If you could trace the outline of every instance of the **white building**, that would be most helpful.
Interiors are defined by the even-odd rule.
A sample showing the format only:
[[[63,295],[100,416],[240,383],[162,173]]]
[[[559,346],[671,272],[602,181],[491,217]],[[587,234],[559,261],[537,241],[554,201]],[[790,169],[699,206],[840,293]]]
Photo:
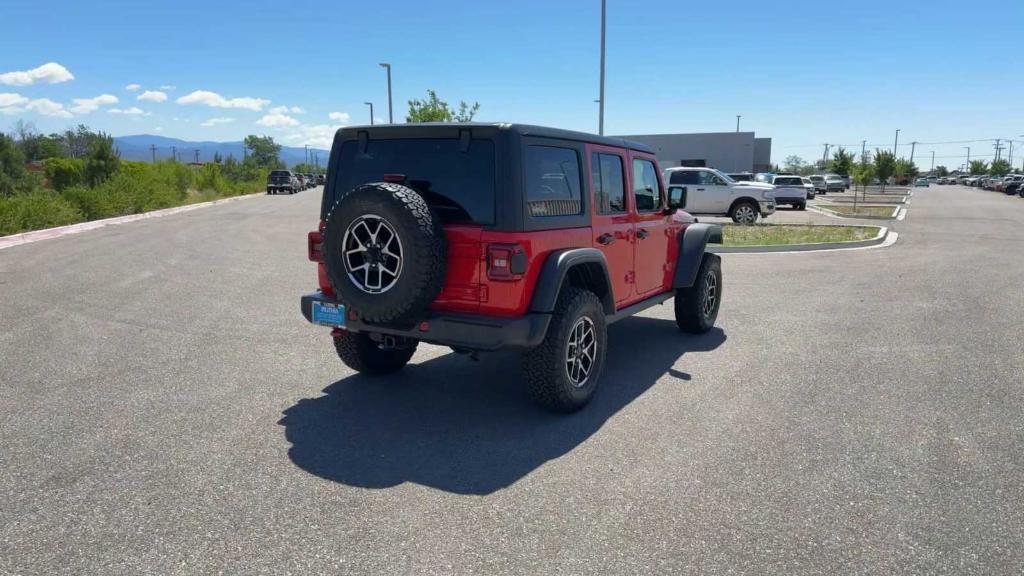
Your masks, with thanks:
[[[663,168],[677,166],[703,166],[712,167],[728,173],[739,172],[763,172],[771,170],[771,138],[756,138],[754,132],[723,132],[719,133],[626,135],[617,137],[640,142],[651,147],[656,153],[659,163]]]

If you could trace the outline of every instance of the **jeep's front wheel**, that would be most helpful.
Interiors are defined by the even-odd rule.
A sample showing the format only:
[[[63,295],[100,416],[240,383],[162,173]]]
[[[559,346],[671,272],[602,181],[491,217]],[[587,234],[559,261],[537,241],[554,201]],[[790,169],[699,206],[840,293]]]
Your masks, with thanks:
[[[415,352],[418,343],[414,340],[401,347],[393,347],[385,348],[365,334],[346,331],[341,331],[338,335],[334,336],[334,343],[337,354],[345,365],[358,372],[371,375],[383,375],[396,372],[404,367],[409,361]]]
[[[574,412],[587,404],[595,393],[604,363],[607,344],[607,327],[601,302],[594,293],[578,288],[566,288],[560,296],[544,339],[540,345],[524,354],[523,367],[528,395],[532,401],[543,407],[556,412]]]
[[[679,329],[685,332],[697,334],[706,333],[714,326],[721,302],[722,288],[721,258],[717,254],[705,253],[693,285],[690,287],[677,289],[674,304],[675,317]]]

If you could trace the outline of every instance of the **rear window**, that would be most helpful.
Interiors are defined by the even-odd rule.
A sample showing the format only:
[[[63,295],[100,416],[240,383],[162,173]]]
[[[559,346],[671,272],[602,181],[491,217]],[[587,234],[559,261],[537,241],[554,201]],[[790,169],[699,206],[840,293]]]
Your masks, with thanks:
[[[668,184],[677,185],[698,184],[698,173],[695,171],[671,171]]]
[[[582,214],[581,177],[578,153],[573,149],[549,146],[530,145],[526,147],[524,162],[525,166],[525,188],[530,217],[566,216]]]
[[[291,175],[288,171],[276,170],[275,170],[270,173],[270,176],[275,177],[286,177]]]
[[[495,161],[494,142],[486,139],[471,139],[466,151],[462,152],[459,139],[398,139],[376,140],[367,140],[365,153],[360,153],[360,144],[356,141],[347,141],[342,145],[335,185],[335,197],[365,183],[382,181],[385,174],[403,174],[407,184],[421,193],[429,204],[437,210],[443,221],[494,224],[495,188]]]

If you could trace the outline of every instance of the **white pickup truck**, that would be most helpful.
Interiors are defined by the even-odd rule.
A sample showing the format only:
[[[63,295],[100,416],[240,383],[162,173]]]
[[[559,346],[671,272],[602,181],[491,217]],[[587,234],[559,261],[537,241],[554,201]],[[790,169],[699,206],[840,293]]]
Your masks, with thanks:
[[[665,183],[670,189],[674,187],[685,187],[683,209],[687,212],[698,215],[727,215],[735,222],[741,224],[753,224],[759,217],[766,217],[775,212],[774,185],[757,182],[737,182],[718,170],[701,167],[673,167],[665,170],[663,175]]]

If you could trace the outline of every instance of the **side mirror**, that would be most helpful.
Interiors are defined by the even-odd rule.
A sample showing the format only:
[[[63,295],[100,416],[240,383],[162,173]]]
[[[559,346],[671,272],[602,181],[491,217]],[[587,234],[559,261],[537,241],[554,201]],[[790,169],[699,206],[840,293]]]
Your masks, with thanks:
[[[687,186],[669,186],[668,191],[668,210],[673,211],[685,208],[686,204],[687,190]]]

